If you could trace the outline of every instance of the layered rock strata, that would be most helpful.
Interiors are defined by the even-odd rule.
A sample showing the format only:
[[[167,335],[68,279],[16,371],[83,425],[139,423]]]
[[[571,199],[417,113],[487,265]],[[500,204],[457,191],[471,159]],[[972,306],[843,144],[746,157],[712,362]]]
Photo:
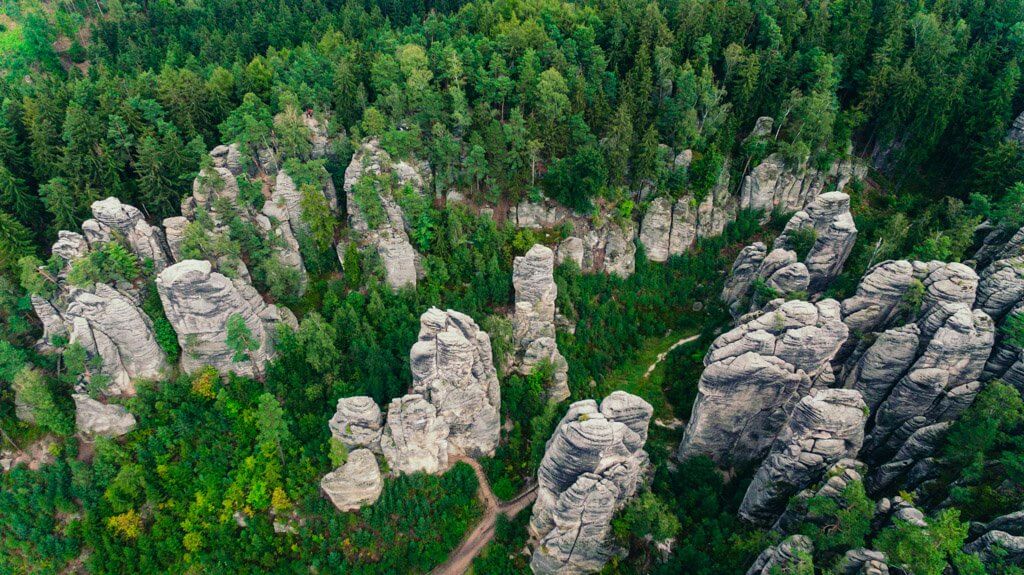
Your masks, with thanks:
[[[552,250],[540,244],[536,244],[523,256],[516,257],[513,266],[513,284],[515,291],[515,311],[512,319],[514,355],[511,370],[528,376],[542,362],[549,362],[553,371],[549,397],[556,401],[565,400],[569,395],[567,372],[568,364],[558,349],[555,337],[555,326],[557,287],[553,277],[554,257]]]
[[[372,398],[366,396],[342,397],[337,402],[336,411],[330,420],[328,424],[332,436],[343,444],[351,451],[356,449],[365,448],[376,453],[380,453],[380,441],[383,431],[383,416],[379,407]]]
[[[809,568],[813,572],[812,554],[814,548],[810,539],[802,535],[793,535],[782,541],[779,545],[766,548],[756,559],[754,563],[747,571],[745,575],[795,575],[799,573],[807,573]]]
[[[438,416],[436,407],[418,394],[410,394],[392,400],[388,408],[386,422],[381,439],[381,450],[392,472],[407,474],[421,472],[431,474],[438,474],[448,469],[449,465],[448,446],[449,426],[445,419]]]
[[[366,449],[357,449],[348,453],[348,459],[344,464],[323,478],[320,485],[323,492],[339,511],[354,511],[364,506],[373,504],[380,496],[383,486],[382,478],[376,458],[372,452]]]

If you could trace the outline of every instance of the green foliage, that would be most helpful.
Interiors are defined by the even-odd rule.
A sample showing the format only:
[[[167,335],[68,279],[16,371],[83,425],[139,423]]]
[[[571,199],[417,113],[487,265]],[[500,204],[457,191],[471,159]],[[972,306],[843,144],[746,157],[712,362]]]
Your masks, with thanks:
[[[370,229],[377,229],[384,223],[387,217],[380,199],[380,193],[388,184],[385,178],[374,176],[364,176],[353,186],[353,198],[362,216]]]
[[[225,342],[227,346],[233,353],[232,362],[240,362],[251,360],[250,353],[259,349],[259,343],[247,325],[244,317],[237,313],[231,315],[228,319],[226,325],[226,335]]]
[[[806,518],[797,531],[811,538],[817,556],[828,559],[833,559],[842,555],[846,550],[864,547],[867,536],[871,533],[871,525],[875,509],[875,503],[867,497],[862,481],[852,481],[847,484],[840,497],[818,496],[809,499],[801,504],[806,512]]]
[[[118,242],[106,242],[99,248],[90,250],[87,256],[73,261],[68,276],[68,280],[71,284],[82,287],[88,287],[98,283],[108,283],[131,282],[140,276],[140,269],[136,257],[126,248]]]
[[[786,235],[787,245],[790,249],[796,252],[798,261],[804,261],[810,252],[817,240],[817,233],[813,226],[805,226],[793,230]]]
[[[968,556],[961,549],[968,532],[968,524],[960,522],[958,511],[951,509],[941,510],[935,518],[927,520],[928,527],[917,526],[897,519],[895,525],[882,531],[875,540],[875,545],[878,550],[885,553],[889,561],[918,575],[940,575],[945,572],[948,563],[951,562],[964,572],[983,574],[984,570],[976,556]]]
[[[681,528],[679,520],[674,516],[665,502],[652,493],[648,491],[631,500],[619,515],[612,522],[613,532],[621,539],[625,539],[630,536],[640,539],[650,536],[654,541],[662,541],[676,536]]]
[[[26,364],[15,376],[12,381],[12,386],[15,391],[18,401],[24,404],[35,424],[60,435],[70,435],[74,430],[73,421],[60,410],[55,401],[53,393],[43,373],[39,370]]]

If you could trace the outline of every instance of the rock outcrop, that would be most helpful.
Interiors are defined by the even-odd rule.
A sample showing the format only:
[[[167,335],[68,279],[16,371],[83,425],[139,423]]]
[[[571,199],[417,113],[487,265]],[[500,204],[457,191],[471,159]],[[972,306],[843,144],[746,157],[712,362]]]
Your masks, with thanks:
[[[136,427],[136,418],[122,406],[114,404],[104,404],[91,398],[87,394],[77,393],[72,396],[75,403],[75,412],[76,428],[79,433],[89,437],[97,436],[116,437],[127,434]]]
[[[514,356],[511,368],[516,372],[526,375],[530,373],[542,362],[549,362],[553,370],[551,387],[548,391],[549,397],[556,401],[565,400],[569,395],[567,372],[568,364],[558,350],[555,338],[555,324],[557,288],[553,278],[554,256],[552,250],[537,243],[524,256],[516,257],[513,266],[513,284],[515,291],[515,311],[513,317],[513,334]]]
[[[829,467],[824,475],[824,479],[814,486],[802,490],[789,501],[784,511],[772,527],[772,530],[785,534],[793,533],[805,521],[824,527],[835,519],[831,515],[819,516],[811,513],[808,503],[812,498],[826,498],[832,500],[841,508],[847,508],[845,493],[854,482],[862,482],[868,467],[863,463],[852,459],[842,459]]]
[[[141,211],[133,206],[121,203],[117,198],[109,197],[91,204],[93,219],[82,223],[88,242],[107,241],[116,236],[123,237],[126,244],[142,261],[149,260],[153,262],[154,268],[158,273],[173,262],[163,234],[159,227],[151,225],[146,221]]]
[[[698,395],[678,455],[682,459],[705,453],[722,466],[744,467],[760,462],[777,436],[793,405],[811,389],[812,382],[827,371],[828,363],[848,336],[848,328],[841,321],[839,303],[833,300],[824,300],[815,304],[801,301],[784,302],[776,300],[735,328],[717,338],[704,358],[705,369],[700,379]]]
[[[424,194],[426,167],[404,161],[394,161],[375,139],[366,139],[356,151],[345,172],[344,189],[346,194],[349,225],[358,234],[360,245],[374,249],[380,257],[385,270],[386,281],[394,289],[415,285],[420,274],[420,257],[411,244],[408,233],[409,223],[393,191],[407,187],[417,194]],[[359,185],[372,187],[368,193],[357,193]],[[343,252],[339,243],[339,258]],[[373,179],[363,183],[364,177]]]
[[[500,427],[500,388],[493,360],[490,338],[469,316],[456,311],[431,308],[421,316],[419,338],[410,351],[410,365],[413,377],[412,390],[434,405],[438,417],[445,420],[449,428],[447,441],[450,455],[463,455],[477,457],[493,455],[498,443]]]
[[[344,464],[332,472],[327,474],[321,481],[321,489],[339,511],[352,511],[374,503],[380,496],[383,486],[382,478],[376,458],[372,452],[366,449],[356,449],[348,454],[348,459]]]
[[[449,468],[448,445],[449,427],[444,418],[438,416],[436,408],[419,394],[410,394],[394,399],[389,406],[385,426],[381,440],[381,449],[392,472],[408,474],[419,472],[434,474],[441,473]]]
[[[884,553],[864,548],[850,549],[844,555],[837,566],[837,573],[844,575],[889,575],[890,571],[888,565],[886,556]]]
[[[596,572],[618,551],[610,540],[611,518],[636,492],[646,473],[648,458],[643,446],[653,408],[641,399],[617,390],[599,405],[591,399],[573,403],[548,442],[538,473],[537,499],[533,507],[530,523],[530,534],[535,543],[531,566],[534,574],[577,573]]]
[[[813,544],[808,537],[801,535],[793,535],[784,540],[778,546],[770,546],[759,555],[752,566],[747,571],[746,575],[792,575],[813,571],[812,562]]]
[[[722,301],[728,305],[734,317],[743,314],[749,306],[748,295],[754,282],[758,277],[758,273],[767,254],[767,248],[763,242],[757,242],[743,248],[735,259],[729,274],[725,282],[721,296]]]
[[[842,190],[852,178],[862,178],[866,176],[866,167],[850,160],[846,160],[834,163],[826,174],[806,165],[791,168],[780,153],[770,155],[744,177],[740,191],[739,208],[743,210],[763,210],[768,216],[775,210],[783,213],[799,211],[823,193],[834,190]]]
[[[782,233],[776,241],[774,246],[793,249],[795,236],[805,230],[814,232],[814,241],[803,261],[810,275],[808,291],[814,293],[822,292],[840,272],[853,247],[857,234],[857,230],[850,212],[850,199],[847,194],[840,192],[828,192],[818,196],[811,201],[804,210],[798,212],[790,219]]]
[[[1023,146],[1024,146],[1024,111],[1014,119],[1014,120],[1006,136],[1007,141],[1014,142]]]
[[[997,564],[1008,565],[1019,565],[1024,563],[1024,511],[1018,511],[994,519],[987,524],[976,524],[971,527],[971,539],[964,547],[965,552],[976,554],[987,567],[995,568]]]
[[[214,271],[209,261],[185,260],[166,269],[158,275],[156,283],[166,316],[177,333],[182,350],[181,365],[186,372],[192,373],[209,364],[222,373],[230,371],[246,376],[259,376],[266,362],[274,355],[272,338],[277,324],[283,322],[295,327],[295,317],[287,310],[265,302],[251,285],[240,279],[231,280],[222,274]],[[253,347],[239,359],[227,343],[229,319],[236,315],[242,318],[252,340]]]
[[[754,476],[739,509],[739,515],[747,521],[759,525],[771,525],[785,508],[791,497],[820,479],[831,465],[845,458],[852,457],[860,450],[864,436],[864,424],[867,417],[865,405],[859,392],[853,390],[825,389],[804,397],[795,406],[785,426],[773,445],[769,454]]]
[[[337,403],[336,411],[328,424],[332,437],[344,444],[349,451],[364,448],[376,453],[380,453],[380,441],[383,430],[383,416],[379,407],[372,398],[365,396],[341,397]]]

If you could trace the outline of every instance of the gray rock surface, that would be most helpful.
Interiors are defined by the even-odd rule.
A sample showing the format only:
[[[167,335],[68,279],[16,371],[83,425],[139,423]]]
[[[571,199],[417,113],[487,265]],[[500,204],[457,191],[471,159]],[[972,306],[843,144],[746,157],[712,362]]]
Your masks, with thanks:
[[[72,396],[75,403],[75,410],[76,428],[79,433],[86,436],[118,437],[126,434],[134,429],[136,425],[136,418],[122,406],[114,404],[104,404],[91,398],[86,394],[77,393]]]
[[[381,440],[381,450],[392,472],[408,474],[420,472],[431,474],[441,474],[449,468],[448,445],[449,427],[444,418],[438,416],[436,408],[419,394],[409,394],[399,398],[395,398],[389,406],[384,430]]]
[[[213,270],[209,261],[185,260],[166,269],[157,276],[156,285],[167,317],[177,333],[182,350],[181,367],[190,374],[207,365],[212,366],[222,373],[230,371],[246,376],[253,376],[262,373],[266,361],[274,355],[272,336],[278,323],[295,324],[295,318],[288,311],[266,303],[251,285],[240,279],[232,280]],[[233,361],[234,353],[227,345],[227,324],[230,317],[237,314],[242,317],[256,344],[256,349],[249,352],[248,359]]]
[[[813,544],[808,537],[801,535],[793,535],[783,540],[778,546],[770,546],[759,555],[752,566],[747,571],[746,575],[794,575],[807,571],[803,570],[812,565]]]
[[[858,285],[855,294],[842,302],[843,319],[852,331],[864,334],[887,329],[903,310],[904,297],[914,281],[914,266],[906,260],[889,260],[877,264],[868,270]]]
[[[864,436],[864,424],[868,416],[860,393],[854,390],[826,389],[804,397],[797,403],[786,424],[773,445],[769,454],[756,473],[739,508],[739,517],[754,524],[766,526],[772,524],[784,510],[791,497],[820,479],[831,465],[845,458],[852,457],[860,450]]]
[[[993,530],[986,533],[977,539],[964,546],[964,551],[978,555],[982,562],[987,565],[994,565],[1000,562],[1004,565],[1019,565],[1024,563],[1024,536],[1012,535],[1003,531]]]
[[[975,303],[975,307],[984,311],[996,321],[1000,320],[1020,302],[1024,299],[1024,257],[1019,256],[1009,259],[997,260],[980,272]]]
[[[824,192],[834,190],[842,190],[852,177],[863,178],[866,174],[866,166],[848,161],[835,162],[827,174],[805,165],[794,169],[788,166],[781,154],[775,153],[770,155],[760,164],[751,169],[744,178],[741,186],[739,204],[739,209],[764,210],[767,217],[772,211],[793,212],[801,209]]]
[[[420,257],[410,242],[405,215],[389,189],[379,186],[377,197],[386,217],[379,225],[371,226],[369,221],[356,200],[354,191],[357,184],[366,176],[382,176],[391,183],[392,189],[409,186],[419,194],[424,192],[426,167],[406,162],[393,160],[376,139],[366,139],[357,149],[345,172],[343,189],[346,193],[349,224],[359,235],[361,245],[370,247],[376,251],[384,264],[386,280],[393,289],[415,285],[418,278]]]
[[[364,448],[376,453],[380,453],[380,441],[383,430],[383,416],[379,407],[372,398],[365,396],[342,397],[337,401],[336,411],[328,423],[332,437],[338,440],[348,448],[350,452],[355,449]]]
[[[759,270],[767,254],[767,249],[764,243],[757,242],[742,249],[733,263],[730,273],[725,282],[721,296],[722,301],[727,304],[735,317],[743,313],[749,308],[749,297],[753,283],[757,279]]]
[[[914,323],[889,330],[879,335],[853,367],[845,379],[845,387],[860,391],[871,413],[875,413],[878,407],[889,394],[895,384],[906,374],[917,359],[920,340],[920,330]]]
[[[128,247],[142,260],[151,260],[157,273],[173,262],[161,229],[146,222],[142,212],[133,206],[121,203],[117,198],[109,197],[101,201],[94,202],[91,206],[94,221],[105,234],[115,233],[123,237]],[[83,223],[83,229],[87,228]]]
[[[342,466],[327,474],[321,481],[321,489],[339,511],[354,511],[364,506],[373,504],[380,496],[383,486],[382,478],[376,458],[372,452],[366,449],[357,449],[348,453],[348,459]]]
[[[829,466],[824,475],[824,479],[814,486],[802,490],[789,501],[784,511],[771,529],[782,534],[788,534],[794,532],[805,521],[824,527],[834,521],[831,516],[822,517],[811,513],[808,507],[808,501],[814,498],[827,498],[833,500],[842,508],[847,507],[844,493],[851,484],[863,481],[863,474],[867,472],[867,466],[862,462],[851,459],[843,459]]]
[[[421,316],[418,340],[411,348],[410,363],[413,379],[412,389],[436,407],[438,417],[444,419],[449,426],[448,449],[451,456],[463,455],[474,457],[492,456],[498,444],[500,432],[500,390],[492,353],[490,338],[469,316],[452,310],[445,311],[435,308],[431,308]]]
[[[1007,134],[1006,139],[1009,141],[1024,145],[1024,112],[1021,112],[1014,120]]]
[[[540,361],[549,361],[553,367],[552,384],[548,392],[550,397],[556,401],[561,401],[569,396],[567,377],[568,363],[558,351],[555,339],[555,323],[557,288],[553,278],[554,256],[552,250],[540,244],[536,244],[523,256],[516,257],[513,264],[513,284],[515,291],[515,311],[512,319],[514,356],[511,370],[525,375],[531,373]]]
[[[918,317],[918,324],[921,329],[923,341],[927,341],[944,323],[948,317],[966,306],[970,307],[974,303],[979,279],[975,271],[963,264],[932,261],[926,263],[914,262],[915,276],[919,276],[925,288],[925,292]]]
[[[890,571],[888,565],[886,556],[884,553],[864,548],[847,550],[837,567],[837,572],[842,575],[889,575]]]
[[[740,325],[717,338],[704,359],[705,369],[700,380],[692,414],[678,453],[680,460],[704,453],[724,467],[743,467],[758,463],[765,455],[781,429],[793,405],[810,390],[812,382],[824,371],[828,362],[848,336],[848,329],[840,319],[840,305],[832,299],[816,303],[775,300],[759,312],[749,315]]]
[[[792,238],[800,229],[813,229],[816,238],[810,250],[803,259],[810,276],[808,289],[810,293],[820,293],[840,272],[856,241],[857,231],[850,209],[850,199],[847,194],[840,192],[828,192],[815,197],[804,210],[796,213],[789,221],[784,230],[775,243],[776,247],[791,248]]]
[[[643,448],[653,408],[641,399],[624,392],[614,392],[599,405],[593,399],[572,403],[547,443],[545,454],[538,470],[538,488],[530,522],[530,534],[535,544],[531,566],[536,574],[597,572],[617,550],[609,538],[611,518],[636,492],[646,473],[648,458]]]

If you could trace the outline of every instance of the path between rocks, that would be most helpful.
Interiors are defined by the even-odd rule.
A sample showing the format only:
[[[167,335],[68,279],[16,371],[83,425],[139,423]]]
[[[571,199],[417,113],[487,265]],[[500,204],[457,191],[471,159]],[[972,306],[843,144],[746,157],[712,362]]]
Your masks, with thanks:
[[[495,532],[495,524],[499,513],[512,518],[536,499],[536,485],[531,485],[511,501],[503,503],[499,503],[481,466],[476,460],[464,457],[458,457],[454,460],[465,462],[473,468],[479,483],[478,496],[484,504],[485,508],[484,516],[474,529],[465,537],[459,547],[453,551],[448,560],[431,571],[432,575],[461,575],[467,572],[471,566],[473,560],[492,539]]]
[[[690,342],[694,341],[700,337],[699,334],[685,337],[677,341],[665,351],[657,355],[655,360],[647,369],[643,377],[645,379],[649,378],[649,377],[660,363],[665,360],[670,352],[680,346]]]

